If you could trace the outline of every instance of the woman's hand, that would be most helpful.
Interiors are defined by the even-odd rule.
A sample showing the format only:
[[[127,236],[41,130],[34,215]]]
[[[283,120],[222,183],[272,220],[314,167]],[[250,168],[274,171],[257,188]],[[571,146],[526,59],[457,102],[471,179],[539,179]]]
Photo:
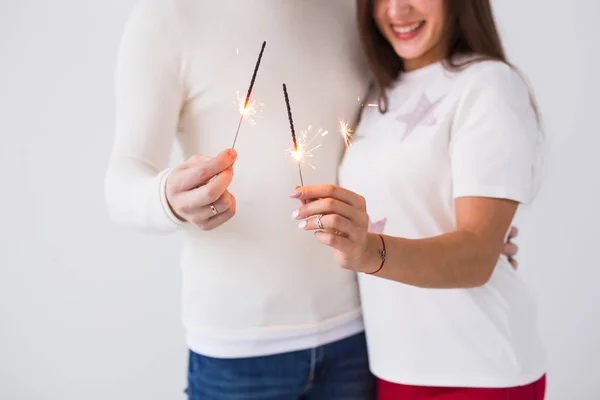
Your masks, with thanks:
[[[316,186],[306,186],[299,188],[290,197],[299,199],[304,204],[291,216],[297,220],[301,220],[299,228],[308,231],[314,231],[318,241],[333,248],[337,262],[341,267],[359,272],[375,271],[378,267],[379,238],[368,233],[369,218],[366,211],[366,202],[362,196],[335,185],[320,185]]]
[[[237,156],[235,150],[230,149],[222,152],[214,158],[198,155],[192,157],[171,172],[167,179],[166,186],[166,195],[169,206],[175,215],[182,220],[194,224],[203,230],[211,230],[221,225],[230,219],[235,214],[236,208],[235,198],[227,189],[232,180],[233,174],[233,165]]]
[[[503,249],[503,253],[508,259],[508,260],[516,271],[518,267],[518,262],[515,257],[519,250],[519,246],[513,243],[512,239],[516,238],[518,234],[518,227],[512,226],[509,233],[508,237]]]

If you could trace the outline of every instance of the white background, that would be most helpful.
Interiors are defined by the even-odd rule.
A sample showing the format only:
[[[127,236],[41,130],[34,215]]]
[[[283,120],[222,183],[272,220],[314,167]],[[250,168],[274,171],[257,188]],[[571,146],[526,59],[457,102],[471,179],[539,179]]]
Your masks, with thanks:
[[[133,0],[76,1],[0,0],[0,331],[0,398],[9,400],[32,399],[65,400],[183,399],[187,357],[179,315],[179,236],[155,237],[122,229],[109,222],[103,202],[103,178],[113,132],[113,69],[117,43]],[[600,233],[598,211],[599,178],[592,173],[600,170],[600,133],[597,127],[600,61],[598,54],[600,3],[590,1],[504,0],[495,2],[498,21],[510,57],[530,78],[543,114],[551,146],[546,181],[537,203],[521,226],[521,269],[540,303],[540,327],[549,355],[548,400],[594,400],[600,391],[600,319],[596,306],[600,301],[597,243]]]

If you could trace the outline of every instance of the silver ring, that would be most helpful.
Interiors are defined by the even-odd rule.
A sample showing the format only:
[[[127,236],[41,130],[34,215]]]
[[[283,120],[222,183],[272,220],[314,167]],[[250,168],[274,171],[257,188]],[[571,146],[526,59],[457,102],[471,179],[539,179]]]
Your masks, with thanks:
[[[324,228],[321,220],[322,214],[319,214],[317,217],[317,221],[316,221],[318,229],[320,230],[324,230]]]
[[[219,213],[219,212],[216,208],[214,204],[210,204],[209,207],[210,207],[212,211],[214,216],[218,215]]]

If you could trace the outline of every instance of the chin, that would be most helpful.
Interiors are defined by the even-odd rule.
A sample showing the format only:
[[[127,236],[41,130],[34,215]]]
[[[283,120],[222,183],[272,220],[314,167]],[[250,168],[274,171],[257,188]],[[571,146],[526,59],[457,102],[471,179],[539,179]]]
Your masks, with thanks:
[[[418,60],[422,58],[426,52],[421,49],[399,49],[395,49],[397,55],[405,61],[414,61]]]

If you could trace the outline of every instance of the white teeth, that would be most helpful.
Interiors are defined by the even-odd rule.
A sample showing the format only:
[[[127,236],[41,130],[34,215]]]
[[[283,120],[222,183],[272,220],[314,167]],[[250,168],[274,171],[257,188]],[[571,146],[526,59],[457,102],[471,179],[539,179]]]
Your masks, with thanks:
[[[393,26],[392,28],[394,32],[401,34],[407,34],[412,32],[420,28],[423,22],[418,22],[414,24],[413,25],[400,27]]]

